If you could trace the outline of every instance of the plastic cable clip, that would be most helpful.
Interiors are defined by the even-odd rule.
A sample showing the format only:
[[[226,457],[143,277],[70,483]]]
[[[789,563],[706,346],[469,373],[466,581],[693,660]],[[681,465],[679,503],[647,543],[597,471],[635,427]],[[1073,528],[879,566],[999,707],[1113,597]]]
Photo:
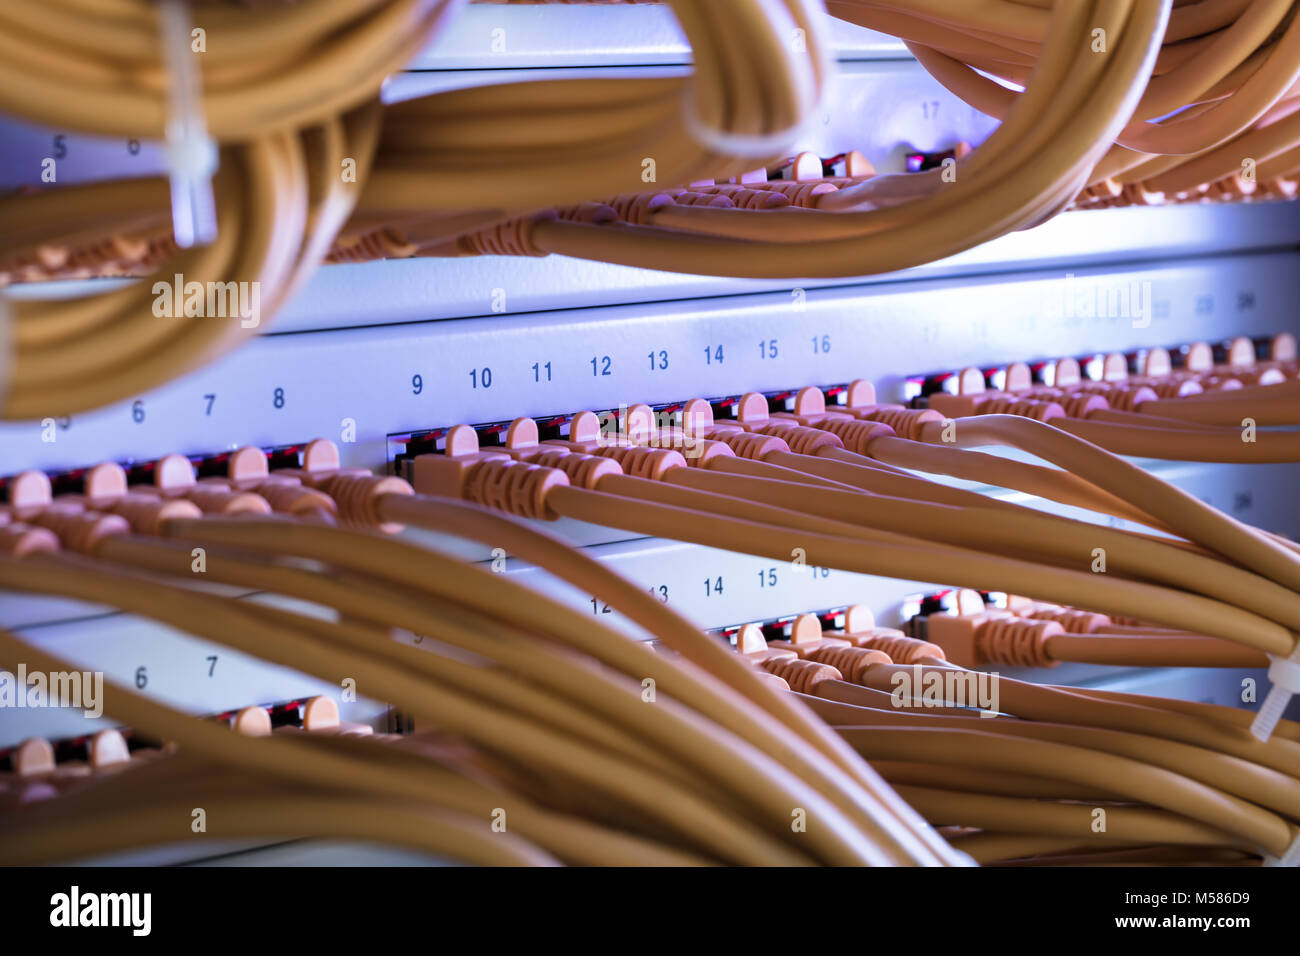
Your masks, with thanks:
[[[169,76],[169,113],[166,128],[166,155],[169,172],[174,238],[178,246],[185,248],[211,242],[217,237],[217,227],[212,180],[218,165],[217,146],[208,134],[202,108],[202,90],[196,54],[191,51],[191,20],[187,0],[164,0],[159,7],[159,20],[163,57]]]
[[[1268,741],[1295,694],[1300,694],[1300,643],[1288,658],[1270,655],[1271,663],[1267,673],[1272,685],[1251,725],[1251,733],[1260,741]],[[1297,852],[1293,844],[1293,852]]]

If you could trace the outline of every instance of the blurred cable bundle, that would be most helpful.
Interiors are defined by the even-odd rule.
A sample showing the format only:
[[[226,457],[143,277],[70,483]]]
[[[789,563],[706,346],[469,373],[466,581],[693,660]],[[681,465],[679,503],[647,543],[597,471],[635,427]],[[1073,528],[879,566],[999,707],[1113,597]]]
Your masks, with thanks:
[[[110,683],[103,709],[123,726],[79,743],[85,759],[56,759],[57,744],[33,737],[0,756],[0,863],[60,862],[176,840],[199,794],[224,836],[368,839],[471,863],[625,865],[1295,864],[1300,854],[1300,727],[1281,716],[1299,687],[1300,547],[1227,515],[1121,457],[1256,465],[1300,462],[1300,378],[1293,336],[1277,335],[1261,353],[1244,337],[1220,363],[1206,342],[1088,382],[1061,363],[1049,383],[1009,369],[996,389],[975,373],[911,406],[878,401],[872,383],[857,380],[835,402],[811,386],[780,400],[746,392],[722,421],[703,397],[682,402],[671,427],[634,405],[617,442],[604,442],[584,410],[545,437],[531,417],[495,424],[501,442],[482,447],[472,421],[455,425],[401,477],[342,467],[336,446],[318,439],[271,462],[259,446],[225,451],[220,475],[174,453],[135,471],[91,461],[58,477],[7,468],[0,517],[0,589],[104,605],[334,684],[351,681],[415,721],[415,733],[380,734],[339,720],[327,699],[293,703],[289,727],[258,705],[201,720],[129,687]],[[329,0],[241,5],[123,0],[19,0],[0,10],[0,112],[70,131],[165,142],[170,175],[20,189],[0,200],[0,278],[6,285],[111,275],[135,280],[77,298],[13,297],[0,417],[25,422],[104,408],[202,368],[257,335],[321,264],[404,257],[563,256],[680,273],[759,278],[839,278],[905,270],[1078,210],[1115,206],[1292,199],[1300,173],[1300,4],[1289,0],[829,0],[669,0],[694,56],[687,75],[532,80],[461,88],[385,105],[380,87],[460,10],[456,0]],[[558,518],[779,560],[798,550],[817,566],[1008,595],[905,634],[852,614],[835,630],[807,618],[784,639],[746,628],[729,647],[590,555],[537,527]],[[913,172],[877,174],[861,153],[797,153],[801,134],[826,106],[834,71],[829,16],[899,37],[934,79],[1000,125],[983,143],[963,144]],[[1272,686],[1257,717],[1229,707],[1006,679],[996,706],[971,708],[952,691],[994,665],[1044,669],[1064,660],[1162,667],[1268,667]],[[545,593],[398,536],[410,526],[496,548],[620,609],[641,631],[637,641]],[[225,323],[186,313],[156,322],[154,287],[179,279],[260,292]],[[0,667],[63,672],[70,663],[0,629]],[[210,172],[215,236],[181,237],[177,210]],[[320,615],[232,597],[231,588],[314,605]],[[912,678],[946,687],[932,700],[890,692]],[[188,54],[165,37],[180,22],[195,26]],[[1027,505],[940,479],[1011,490]],[[1048,503],[1083,510],[1090,522],[1049,514]],[[195,69],[192,103],[176,90]]]

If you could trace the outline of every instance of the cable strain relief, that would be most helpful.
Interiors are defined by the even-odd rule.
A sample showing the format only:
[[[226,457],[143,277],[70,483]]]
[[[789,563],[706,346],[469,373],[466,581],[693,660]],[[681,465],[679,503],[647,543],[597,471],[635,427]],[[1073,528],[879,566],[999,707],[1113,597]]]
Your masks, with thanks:
[[[459,243],[468,251],[479,254],[542,257],[549,254],[535,245],[532,240],[533,226],[539,222],[559,219],[555,209],[547,209],[529,216],[514,218],[462,237]]]
[[[245,514],[264,515],[271,513],[271,506],[264,496],[250,492],[233,491],[221,486],[209,486],[199,483],[185,493],[185,497],[199,507],[202,512],[210,514],[233,515]]]
[[[1057,607],[1059,608],[1040,608],[1024,616],[1030,619],[1052,621],[1060,624],[1067,633],[1078,634],[1088,634],[1114,623],[1110,617],[1101,613],[1085,611],[1073,608]]]
[[[20,558],[33,553],[55,552],[60,549],[59,537],[50,529],[18,522],[0,526],[0,554],[13,558]]]
[[[712,468],[717,462],[738,457],[732,449],[726,442],[718,440],[699,438],[693,438],[688,445],[682,445],[682,453],[687,462],[689,467],[708,469]]]
[[[728,197],[737,208],[748,209],[769,209],[785,207],[791,205],[789,198],[782,193],[772,190],[758,189],[737,185],[724,185],[701,189],[704,192],[713,192]]]
[[[839,670],[832,666],[798,658],[767,659],[761,663],[767,671],[785,680],[793,691],[808,694],[813,693],[816,686],[825,680],[843,680],[843,675]]]
[[[821,196],[838,191],[838,187],[832,183],[823,180],[809,182],[771,181],[764,183],[754,184],[753,188],[777,193],[786,197],[790,205],[802,208],[816,208]]]
[[[1058,417],[1066,417],[1065,409],[1057,402],[1007,397],[994,397],[978,403],[977,410],[979,414],[1011,414],[1046,422]]]
[[[405,239],[400,233],[390,229],[379,229],[355,238],[352,243],[344,252],[344,261],[360,262],[412,257],[419,251],[419,247]]]
[[[546,503],[546,497],[552,487],[571,484],[568,477],[562,470],[501,457],[485,459],[471,466],[465,480],[464,495],[467,499],[495,510],[502,511],[522,517],[544,520],[556,520],[559,515]]]
[[[317,487],[334,501],[341,523],[355,527],[376,528],[385,533],[392,534],[402,531],[403,525],[383,521],[379,513],[379,502],[387,494],[412,495],[415,490],[404,480],[394,476],[380,476],[341,472],[323,478]]]
[[[738,457],[754,460],[761,460],[775,452],[790,452],[790,445],[780,437],[754,432],[736,430],[724,433],[720,430],[714,432],[715,438],[726,443]]]
[[[587,201],[575,205],[562,207],[556,210],[558,216],[561,220],[602,225],[620,220],[620,214],[612,205],[603,202]]]
[[[768,684],[781,691],[790,691],[791,689],[787,681],[783,678],[766,670],[756,667],[754,672],[756,677],[762,682]]]
[[[623,474],[620,464],[612,458],[578,452],[556,447],[544,449],[529,459],[532,464],[560,470],[566,475],[571,485],[595,491],[600,480],[608,475]]]
[[[867,670],[875,664],[893,664],[892,659],[883,651],[852,646],[829,646],[814,649],[809,655],[810,660],[838,669],[849,682],[860,684]]]
[[[817,427],[836,435],[842,442],[845,448],[860,455],[866,455],[871,442],[878,438],[895,435],[894,431],[888,424],[862,419],[827,417],[818,423]]]
[[[687,190],[676,194],[673,197],[676,204],[683,206],[700,206],[716,208],[735,208],[735,203],[728,196],[718,193],[710,193]]]
[[[1092,413],[1096,411],[1105,411],[1111,408],[1110,403],[1105,396],[1085,393],[1073,393],[1053,400],[1063,408],[1067,416],[1074,418],[1085,419]]]
[[[160,498],[153,495],[140,493],[129,493],[113,499],[106,504],[105,509],[125,519],[134,533],[153,536],[161,534],[165,522],[173,520],[188,520],[202,517],[203,511],[201,504],[182,498]]]
[[[882,652],[887,655],[892,662],[904,665],[922,663],[925,658],[947,660],[944,650],[935,644],[905,635],[899,632],[884,628],[876,628],[868,635],[850,634],[848,639],[856,641],[857,646]]]
[[[687,462],[681,453],[671,449],[650,448],[639,446],[602,447],[595,452],[602,457],[612,459],[620,465],[625,474],[660,481],[670,469],[687,466]]]
[[[331,497],[319,490],[306,487],[296,482],[268,480],[251,488],[253,492],[265,499],[273,512],[297,515],[327,515],[337,519],[338,512],[336,503]]]
[[[783,439],[793,453],[808,455],[816,455],[817,450],[824,447],[843,448],[843,443],[839,437],[830,431],[779,420],[775,420],[756,428],[758,433]]]
[[[605,201],[605,204],[613,208],[620,219],[629,224],[640,225],[650,222],[653,213],[658,209],[676,204],[673,195],[664,191],[620,194]]]
[[[79,554],[94,556],[103,540],[111,535],[129,534],[132,530],[128,520],[120,515],[81,511],[64,511],[55,509],[34,516],[31,522],[51,531],[57,536],[63,548]]]
[[[1014,618],[998,618],[987,621],[978,628],[975,635],[975,648],[980,657],[987,662],[1016,666],[1045,668],[1055,666],[1056,662],[1047,654],[1046,641],[1052,636],[1064,633],[1062,626],[1056,621]]]
[[[1157,400],[1159,396],[1150,386],[1140,385],[1142,386],[1120,386],[1104,394],[1111,407],[1123,411],[1134,411],[1144,403]]]
[[[897,436],[911,440],[920,440],[922,430],[926,424],[943,422],[945,416],[935,409],[914,409],[903,407],[882,405],[870,408],[865,406],[854,410],[862,419],[876,422],[889,426]]]

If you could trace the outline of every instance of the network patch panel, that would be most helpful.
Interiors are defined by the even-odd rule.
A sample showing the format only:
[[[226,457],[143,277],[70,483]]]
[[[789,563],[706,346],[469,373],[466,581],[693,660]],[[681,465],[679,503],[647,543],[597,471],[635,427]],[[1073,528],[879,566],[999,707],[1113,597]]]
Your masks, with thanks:
[[[221,146],[215,195],[229,216],[235,167],[260,199],[238,199],[257,223],[260,200],[285,202],[274,226],[330,223],[312,242],[290,241],[308,267],[294,277],[295,293],[239,347],[119,400],[0,422],[0,526],[23,526],[25,489],[46,478],[57,508],[86,505],[87,477],[110,471],[129,486],[157,485],[167,467],[225,479],[241,454],[302,480],[319,439],[336,446],[339,466],[394,493],[450,488],[421,477],[472,443],[488,454],[510,452],[524,475],[533,425],[538,443],[573,441],[580,412],[614,429],[616,440],[674,440],[702,399],[717,426],[751,427],[760,411],[789,423],[820,393],[832,414],[859,406],[868,384],[877,399],[935,422],[978,415],[987,396],[1051,390],[1073,376],[1089,388],[1129,377],[1238,371],[1251,397],[1250,366],[1277,364],[1270,449],[1291,437],[1300,229],[1286,196],[1296,191],[1283,138],[1294,137],[1293,95],[1283,83],[1269,105],[1237,87],[1246,65],[1224,70],[1212,97],[1181,72],[1168,50],[1199,36],[1183,3],[1147,23],[1150,7],[1135,0],[1119,51],[1063,71],[1041,70],[1040,27],[1066,14],[1033,4],[1032,27],[1004,49],[985,12],[931,12],[918,21],[908,4],[735,3],[750,38],[776,38],[759,70],[682,4],[468,4],[412,31],[392,69],[373,75],[364,103],[359,96],[294,130],[263,155],[265,131],[199,87]],[[1152,852],[1152,861],[1257,863],[1295,855],[1261,817],[1293,829],[1294,807],[1263,783],[1287,774],[1290,724],[1251,750],[1229,733],[1195,741],[1217,760],[1258,761],[1260,772],[1227,783],[1219,762],[1199,777],[1184,748],[1197,732],[1151,716],[1122,729],[1151,749],[1129,770],[1146,782],[1154,766],[1251,805],[1240,821],[1152,785],[1120,800],[1054,776],[1054,757],[1037,766],[1061,793],[1003,768],[998,799],[1105,803],[1124,833],[1131,803],[1162,817],[1150,833],[1183,826],[1196,837],[1065,841],[1059,819],[1034,834],[1025,814],[998,816],[962,758],[932,757],[960,810],[935,812],[939,800],[897,766],[917,759],[893,748],[892,728],[913,715],[873,710],[882,675],[857,681],[846,657],[817,678],[860,685],[820,699],[804,693],[807,712],[788,702],[810,688],[792,673],[781,697],[760,697],[770,716],[806,741],[836,739],[878,765],[899,796],[855,788],[848,802],[906,820],[907,838],[882,850],[858,836],[835,842],[862,820],[812,849],[787,835],[782,775],[751,774],[743,801],[731,774],[756,714],[734,706],[730,690],[713,701],[696,695],[723,674],[740,697],[760,701],[757,681],[727,670],[748,640],[768,640],[781,656],[799,626],[811,633],[852,631],[851,620],[925,637],[929,617],[967,610],[954,606],[958,573],[1024,576],[1037,587],[1079,585],[1086,567],[1075,568],[1056,541],[970,542],[910,528],[905,535],[840,520],[838,534],[863,552],[932,548],[935,563],[875,567],[875,574],[803,560],[798,533],[833,535],[817,507],[825,481],[805,480],[809,505],[788,501],[789,527],[768,515],[781,548],[730,549],[726,509],[696,515],[712,536],[649,521],[528,519],[503,548],[486,532],[467,537],[453,510],[370,547],[371,529],[344,518],[291,519],[269,513],[231,520],[230,532],[278,520],[286,540],[246,555],[268,568],[321,575],[339,589],[338,605],[296,597],[287,577],[215,585],[156,570],[158,587],[217,596],[235,621],[292,623],[315,641],[313,657],[204,638],[107,603],[55,595],[0,591],[0,628],[36,651],[103,675],[141,700],[170,709],[89,720],[65,707],[0,711],[0,822],[25,790],[17,753],[23,741],[44,743],[69,776],[90,758],[96,740],[115,742],[123,728],[122,779],[160,755],[150,719],[206,718],[201,727],[236,725],[242,712],[286,755],[299,752],[355,759],[347,788],[285,760],[274,771],[329,839],[286,844],[296,830],[121,852],[103,840],[84,859],[110,863],[393,864],[457,858],[410,824],[379,854],[353,831],[407,810],[411,788],[371,793],[369,771],[438,769],[449,794],[491,779],[493,813],[525,792],[536,807],[643,842],[613,850],[598,839],[567,841],[557,852],[553,834],[484,830],[477,816],[455,849],[486,861],[537,862],[553,852],[566,862],[1087,862]],[[1274,464],[1133,455],[1115,466],[1135,499],[1115,495],[1112,512],[1044,499],[1012,486],[929,473],[913,511],[960,499],[983,521],[1002,508],[1010,527],[1023,505],[1049,517],[1077,519],[1154,548],[1168,565],[1123,566],[1095,587],[1098,602],[1137,589],[1182,626],[1133,626],[1201,638],[1191,629],[1196,606],[1216,639],[1271,640],[1273,667],[1154,667],[1068,660],[1051,669],[997,661],[974,665],[984,676],[1043,687],[1051,701],[1127,702],[1124,694],[1166,699],[1173,713],[1221,718],[1244,735],[1281,714],[1262,700],[1271,686],[1286,686],[1279,636],[1293,582],[1282,554],[1300,537],[1293,497],[1300,463],[1274,453]],[[54,281],[21,281],[3,290],[24,350],[44,339],[31,316],[78,314],[70,299],[129,297],[148,257],[131,267],[74,268],[91,238],[149,250],[188,269],[197,261],[173,247],[171,213],[181,218],[179,143],[117,133],[118,115],[74,123],[80,111],[60,104],[59,121],[16,107],[0,93],[0,186],[17,212],[11,244],[0,249],[0,275],[35,280],[33,262],[74,264]],[[725,200],[745,184],[825,179],[840,199],[825,206],[774,209],[768,233],[755,232],[766,213]],[[617,693],[654,694],[635,667],[676,666],[670,705],[692,710],[692,725],[645,722]],[[1227,138],[1270,176],[1225,170],[1220,143],[1191,148],[1165,137],[1181,115],[1191,139],[1235,111],[1257,114]],[[30,211],[66,186],[102,217],[103,228],[43,222]],[[130,212],[105,199],[108,181],[125,196],[155,188],[178,205],[138,235]],[[627,170],[696,169],[693,175],[579,195],[555,155],[601,182],[628,182]],[[301,210],[257,178],[275,152],[301,157]],[[781,771],[820,800],[822,756],[805,756],[782,737],[762,742],[791,764]],[[1091,757],[1131,746],[1104,735],[1119,728],[1121,717],[1080,717],[1073,744]],[[531,198],[486,211],[478,200],[463,208],[425,166],[472,194],[494,170],[505,194]],[[626,212],[614,194],[715,200],[643,222]],[[306,701],[334,702],[342,725],[374,731],[369,741],[342,741],[304,718]],[[329,221],[334,162],[368,151],[373,132],[375,163],[362,159],[357,190],[339,190],[338,222]],[[696,728],[717,725],[744,742],[677,763]],[[874,222],[917,263],[902,271],[875,268]],[[343,693],[322,661],[344,660],[377,676],[359,694]],[[1046,740],[1061,713],[1017,698],[1019,722]],[[639,242],[647,264],[675,259],[690,242],[700,251],[680,272],[617,263]],[[1163,424],[1150,415],[1134,426],[1224,439],[1222,423]],[[1020,597],[1009,584],[979,597],[981,613],[1007,614]],[[532,104],[504,123],[495,86],[515,82],[518,102]],[[320,822],[312,799],[375,801]],[[344,544],[328,557],[290,541],[296,529]],[[247,774],[239,762],[225,766],[275,807],[268,775]],[[671,787],[687,781],[728,797],[696,806]],[[992,461],[1039,461],[1028,449],[981,445]],[[1245,584],[1251,600],[1204,580],[1206,567]],[[1166,121],[1138,117],[1140,92],[1169,107]],[[1073,104],[1072,124],[1045,108],[1027,123],[1032,103]],[[659,132],[623,150],[627,130],[644,120]],[[770,251],[779,246],[818,275],[802,278]],[[382,556],[388,579],[372,578],[355,555]],[[22,861],[40,857],[17,828],[10,849]],[[1258,58],[1296,31],[1278,20]],[[428,605],[427,630],[394,622]],[[475,596],[448,598],[438,568]],[[644,507],[632,493],[600,502],[629,510]],[[226,83],[258,71],[234,57]],[[992,731],[999,747],[1018,747],[1015,729]],[[1205,168],[1194,188],[1159,190]],[[98,574],[121,570],[97,556],[83,563]],[[1051,526],[1083,541],[1090,524]],[[591,758],[580,766],[553,759],[580,750]],[[1168,78],[1146,87],[1157,56]],[[423,566],[408,545],[442,555]],[[342,36],[352,15],[329,7]],[[488,502],[499,510],[517,504],[504,491]],[[236,238],[251,257],[256,230]],[[527,536],[542,529],[555,541],[541,546]],[[1149,40],[1144,67],[1131,46]],[[268,114],[284,105],[269,85]],[[487,141],[516,145],[482,150],[476,129]],[[899,807],[913,798],[926,820]],[[857,466],[894,470],[883,458]]]
[[[863,378],[876,383],[882,400],[906,400],[917,391],[915,370],[1033,360],[1055,355],[1101,354],[1190,341],[1220,341],[1235,332],[1262,338],[1291,329],[1287,304],[1294,291],[1293,255],[1273,252],[1235,258],[1155,265],[1123,271],[1086,270],[1072,280],[1048,270],[972,281],[916,280],[893,284],[682,301],[654,306],[630,306],[264,336],[237,356],[178,385],[90,415],[24,425],[0,425],[0,440],[9,460],[58,475],[111,459],[137,469],[170,452],[189,454],[201,468],[221,470],[224,453],[246,444],[291,453],[316,436],[336,439],[344,466],[390,471],[406,448],[396,440],[461,423],[506,422],[521,415],[544,417],[646,402],[663,407],[692,398],[762,391],[787,396],[803,385],[833,385]],[[1085,280],[1102,289],[1150,285],[1151,326],[1120,317],[1079,318],[1063,330],[1050,317],[1073,284]],[[1249,485],[1222,490],[1214,480],[1202,481],[1200,494],[1289,532],[1289,510],[1281,493],[1292,465],[1255,465]],[[621,540],[625,535],[561,520],[563,531],[586,545]],[[32,624],[69,611],[36,612],[25,601],[9,603],[8,623]],[[1169,474],[1226,473],[1228,466],[1181,466],[1157,465]],[[882,337],[877,330],[900,327],[899,315],[907,334]],[[486,561],[487,552],[469,549],[467,556]],[[591,354],[574,353],[573,342],[586,344]]]
[[[340,443],[345,466],[383,467],[389,456],[388,436],[467,422],[489,422],[575,411],[867,379],[874,382],[883,400],[902,397],[908,377],[922,371],[1096,352],[1124,352],[1143,347],[1293,331],[1294,253],[1280,252],[1145,264],[1128,269],[1080,270],[1075,278],[1107,286],[1151,283],[1151,325],[1110,316],[1055,322],[1071,280],[1053,268],[958,281],[939,279],[674,300],[657,304],[556,310],[262,336],[239,354],[185,381],[101,410],[56,420],[55,441],[42,441],[42,422],[0,425],[0,446],[17,465],[50,469],[76,467],[99,460],[146,459],[171,452],[206,454],[247,444],[275,448],[319,437],[340,438],[345,418],[355,422],[355,441]],[[660,369],[659,352],[668,352],[669,367]],[[776,340],[776,353],[759,348]]]
[[[907,622],[906,609],[926,583],[869,576],[793,563],[784,564],[681,543],[628,540],[626,534],[564,522],[567,534],[592,546],[601,559],[706,628],[725,628],[748,618],[779,618],[821,607],[858,603],[871,607],[881,621],[894,626]],[[116,618],[99,619],[89,633],[84,622],[94,610],[43,600],[9,603],[10,622],[43,645],[54,647],[77,661],[189,710],[203,712],[280,695],[309,696],[329,691],[317,681],[280,669],[266,669],[239,655],[158,627]],[[1294,533],[1289,497],[1295,466],[1175,465],[1153,462],[1151,470],[1204,500],[1242,518]],[[602,622],[636,632],[616,606],[552,580],[546,586],[556,596]],[[18,737],[48,732],[51,717],[75,729],[78,721],[57,712],[37,712],[13,728]],[[1108,686],[1118,678],[1112,668],[1067,667],[1053,677],[1066,681],[1099,681]],[[384,705],[363,701],[343,704],[347,718],[379,719]],[[298,466],[302,444],[269,449],[272,465]],[[224,453],[194,458],[199,475],[220,473],[231,456]],[[77,492],[85,467],[53,475],[54,489]],[[1210,684],[1193,673],[1199,695],[1219,700],[1235,682]],[[525,580],[546,578],[543,572],[505,559],[501,570]],[[151,481],[153,462],[138,462],[126,472],[136,481]],[[786,388],[768,396],[774,410],[791,407],[794,391]],[[494,564],[495,554],[461,547],[456,552],[474,560]],[[437,452],[436,432],[432,432],[415,452]],[[1067,506],[1049,505],[1051,511],[1083,517],[1088,513]],[[845,385],[826,389],[833,399],[847,397]],[[483,435],[499,441],[500,426],[485,426]],[[406,454],[410,446],[389,437],[390,447]],[[719,411],[730,411],[735,399],[716,401]],[[560,417],[553,426],[556,436],[563,434]],[[446,542],[424,536],[434,544],[446,547]],[[392,464],[400,469],[401,455]]]

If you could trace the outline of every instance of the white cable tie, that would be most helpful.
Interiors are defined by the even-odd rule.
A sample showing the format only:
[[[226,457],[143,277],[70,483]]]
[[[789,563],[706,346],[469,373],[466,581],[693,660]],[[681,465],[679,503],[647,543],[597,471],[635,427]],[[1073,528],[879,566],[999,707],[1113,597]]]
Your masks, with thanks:
[[[202,109],[202,90],[197,59],[191,48],[191,19],[187,0],[163,0],[158,9],[163,58],[169,78],[165,152],[169,173],[174,239],[181,248],[212,242],[218,236],[212,180],[218,166],[218,150],[208,133]]]
[[[1290,656],[1285,658],[1269,654],[1271,663],[1267,673],[1272,685],[1251,725],[1251,733],[1259,740],[1268,741],[1294,696],[1300,693],[1300,643]]]

